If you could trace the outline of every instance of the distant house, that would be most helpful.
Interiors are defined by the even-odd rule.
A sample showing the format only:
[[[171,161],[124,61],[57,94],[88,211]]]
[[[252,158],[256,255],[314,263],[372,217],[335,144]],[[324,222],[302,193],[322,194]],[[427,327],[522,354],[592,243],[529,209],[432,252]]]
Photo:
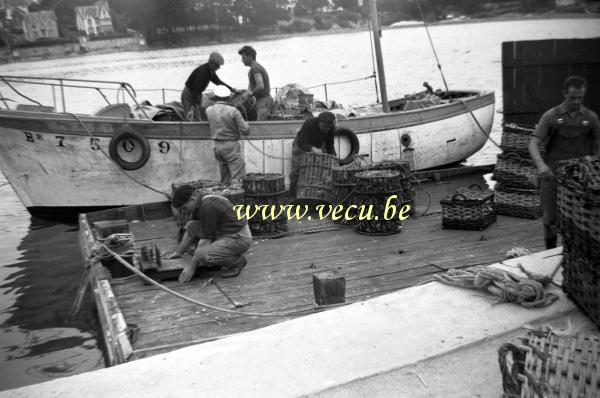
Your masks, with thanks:
[[[24,36],[27,41],[34,41],[43,38],[58,38],[59,36],[57,21],[54,11],[41,11],[22,14],[22,20]]]
[[[77,27],[80,32],[85,32],[86,35],[91,36],[96,36],[101,34],[112,33],[114,32],[108,1],[102,0],[91,6],[87,6],[75,7],[76,21]]]
[[[556,6],[561,7],[573,5],[577,2],[574,0],[555,0]]]

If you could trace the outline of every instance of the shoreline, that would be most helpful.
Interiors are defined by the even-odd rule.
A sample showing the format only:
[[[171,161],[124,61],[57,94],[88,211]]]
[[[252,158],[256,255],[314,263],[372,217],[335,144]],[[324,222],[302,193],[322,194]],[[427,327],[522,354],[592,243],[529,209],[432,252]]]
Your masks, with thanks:
[[[199,44],[177,45],[163,45],[147,46],[141,50],[115,49],[100,50],[83,54],[74,54],[66,56],[56,57],[40,57],[22,58],[16,61],[12,61],[0,63],[0,65],[16,64],[23,62],[28,62],[43,61],[51,59],[59,59],[91,56],[101,54],[107,54],[132,51],[147,51],[182,48],[212,46],[216,45],[267,41],[278,40],[308,36],[315,36],[341,34],[369,31],[368,25],[355,28],[343,28],[331,30],[312,30],[308,32],[282,33],[252,36],[246,37],[228,38],[224,40],[215,40],[209,41]],[[522,15],[506,14],[488,18],[478,18],[450,21],[441,21],[430,23],[426,26],[431,26],[469,24],[487,22],[519,21],[536,20],[577,19],[600,19],[600,16],[583,13],[550,13],[548,14],[533,14]],[[424,26],[422,23],[418,25],[396,26],[387,26],[381,27],[381,31],[422,27]]]

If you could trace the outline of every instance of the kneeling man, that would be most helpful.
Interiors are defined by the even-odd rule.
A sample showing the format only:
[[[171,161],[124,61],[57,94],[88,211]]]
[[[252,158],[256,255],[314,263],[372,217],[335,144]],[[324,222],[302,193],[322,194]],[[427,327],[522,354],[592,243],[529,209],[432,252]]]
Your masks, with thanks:
[[[195,239],[199,240],[192,260],[184,269],[178,278],[181,283],[187,283],[193,276],[198,267],[210,267],[219,266],[223,267],[222,278],[238,277],[246,263],[246,258],[242,255],[251,247],[252,237],[246,220],[239,220],[230,201],[222,196],[200,194],[195,200],[192,196],[195,189],[190,185],[183,185],[175,190],[172,200],[172,205],[177,209],[182,207],[193,214],[193,218],[185,225],[185,233],[181,242],[176,250],[165,258],[172,259],[181,257],[187,248]]]

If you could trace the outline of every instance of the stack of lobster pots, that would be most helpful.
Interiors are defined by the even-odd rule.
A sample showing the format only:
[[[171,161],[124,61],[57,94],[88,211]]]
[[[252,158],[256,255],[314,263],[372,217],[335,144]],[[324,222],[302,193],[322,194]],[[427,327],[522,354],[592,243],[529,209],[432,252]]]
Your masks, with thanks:
[[[590,317],[599,328],[600,326],[600,158],[570,160],[557,171],[558,184],[557,193],[557,216],[563,244],[563,289]]]
[[[192,182],[174,183],[172,185],[172,193],[179,187],[185,185],[190,185],[196,188],[191,198],[196,198],[200,192],[205,195],[209,194],[222,196],[228,199],[235,205],[240,205],[244,203],[244,192],[243,188],[221,184],[217,181],[211,180],[197,180]],[[183,227],[192,217],[194,215],[183,208],[179,208],[174,215],[176,219],[178,226]]]
[[[497,181],[495,188],[494,206],[498,214],[523,218],[537,218],[542,215],[542,211],[537,183],[537,168],[529,154],[528,148],[534,129],[512,124],[503,124],[503,129],[501,145],[503,152],[497,156],[497,161],[492,179]],[[540,152],[544,154],[544,148],[540,146]]]
[[[372,209],[372,217],[358,219],[357,224],[356,231],[363,234],[370,235],[388,235],[400,233],[402,229],[402,222],[399,217],[402,207],[402,175],[399,171],[383,170],[370,170],[356,173],[355,176],[357,180],[355,192],[356,199],[359,207],[366,209]],[[394,209],[392,214],[389,210],[392,206]],[[386,214],[386,209],[388,209],[388,214]]]
[[[348,210],[348,218],[344,217],[334,221],[335,223],[343,225],[355,225],[357,222],[357,208],[352,206],[358,206],[360,201],[356,194],[356,190],[358,181],[356,174],[361,172],[375,170],[381,170],[396,171],[400,173],[400,188],[396,193],[399,197],[400,206],[409,205],[411,209],[410,214],[414,214],[414,208],[415,188],[412,183],[410,171],[408,162],[396,161],[385,161],[373,164],[364,162],[360,163],[355,162],[338,167],[334,167],[333,172],[334,204],[341,205]]]
[[[285,182],[284,175],[273,173],[247,173],[242,180],[242,185],[245,192],[244,197],[244,203],[252,212],[254,208],[265,209],[267,217],[263,217],[262,210],[258,211],[256,215],[247,221],[253,236],[269,237],[271,238],[280,237],[286,234],[287,230],[287,220],[285,212],[280,212],[281,206],[286,204],[287,200],[287,192],[285,188]],[[269,215],[277,215],[272,217]]]

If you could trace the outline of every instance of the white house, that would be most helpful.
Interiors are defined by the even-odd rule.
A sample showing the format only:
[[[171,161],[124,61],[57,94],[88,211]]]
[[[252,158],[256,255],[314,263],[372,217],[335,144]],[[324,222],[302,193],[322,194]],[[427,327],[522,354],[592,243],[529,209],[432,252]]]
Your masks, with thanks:
[[[77,27],[79,31],[83,32],[87,35],[96,35],[114,32],[109,6],[107,0],[101,0],[90,6],[75,7],[76,21]]]

